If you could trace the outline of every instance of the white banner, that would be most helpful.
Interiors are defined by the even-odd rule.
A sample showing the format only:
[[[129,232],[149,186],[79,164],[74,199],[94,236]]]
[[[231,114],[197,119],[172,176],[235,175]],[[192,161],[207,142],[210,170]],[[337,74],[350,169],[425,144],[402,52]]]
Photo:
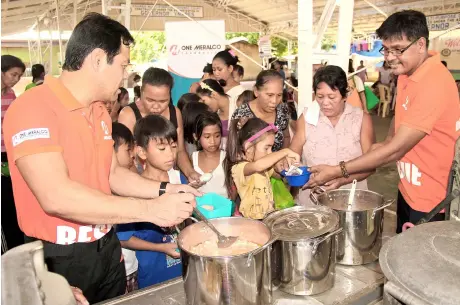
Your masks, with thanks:
[[[131,13],[132,16],[141,16],[146,17],[152,9],[149,17],[166,17],[185,18],[185,17],[168,5],[156,5],[155,8],[152,10],[153,5],[151,4],[132,4],[132,8]],[[177,5],[176,7],[183,12],[189,16],[193,18],[204,18],[203,7],[201,6],[185,6]]]
[[[210,63],[216,53],[225,49],[225,47],[221,42],[225,41],[225,24],[223,20],[215,21],[200,21],[199,24],[192,22],[165,22],[166,44],[168,52],[168,66],[170,70],[180,76],[191,78],[199,78],[203,75],[202,71],[206,63]],[[206,27],[210,32],[204,29],[202,26]]]
[[[225,24],[224,20],[215,20],[211,21],[187,22],[165,22],[166,43],[166,47],[168,51],[168,68],[174,77],[175,83],[173,91],[173,100],[176,102],[179,96],[187,92],[191,83],[202,77],[203,73],[203,69],[207,63],[211,63],[216,53],[225,49],[225,45],[221,43],[225,41]]]
[[[460,24],[460,13],[455,13],[451,14],[445,14],[439,15],[427,16],[427,20],[429,31],[444,31],[456,25]]]

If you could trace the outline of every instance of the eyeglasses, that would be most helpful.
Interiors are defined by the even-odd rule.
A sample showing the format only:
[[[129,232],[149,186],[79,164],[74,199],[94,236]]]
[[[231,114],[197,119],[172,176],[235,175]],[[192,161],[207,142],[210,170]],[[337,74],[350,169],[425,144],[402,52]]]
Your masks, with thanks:
[[[384,47],[382,47],[379,51],[382,55],[387,56],[391,53],[392,55],[396,56],[400,56],[414,44],[421,38],[418,38],[412,42],[406,47],[402,49],[397,49],[391,50]]]

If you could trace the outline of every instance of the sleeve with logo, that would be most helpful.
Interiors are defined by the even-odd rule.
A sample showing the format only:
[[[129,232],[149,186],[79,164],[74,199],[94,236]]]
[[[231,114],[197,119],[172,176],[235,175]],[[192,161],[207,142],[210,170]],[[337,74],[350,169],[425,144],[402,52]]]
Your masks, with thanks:
[[[439,87],[431,86],[418,91],[415,96],[408,95],[403,102],[403,108],[398,110],[406,112],[403,117],[401,123],[402,125],[419,130],[429,135],[437,122],[446,110],[446,105],[449,103],[447,95],[443,93],[443,90],[439,90]]]
[[[48,106],[36,101],[24,100],[16,100],[17,105],[12,105],[6,114],[3,126],[5,142],[8,154],[13,156],[15,161],[24,156],[47,152],[57,152],[62,151],[59,141],[58,116]]]

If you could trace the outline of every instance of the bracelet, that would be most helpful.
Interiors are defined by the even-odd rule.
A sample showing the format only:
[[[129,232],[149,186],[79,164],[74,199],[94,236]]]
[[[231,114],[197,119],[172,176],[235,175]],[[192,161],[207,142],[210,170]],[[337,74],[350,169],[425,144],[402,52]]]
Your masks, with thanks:
[[[162,182],[160,183],[159,196],[160,196],[164,194],[165,192],[166,194],[166,188],[168,183],[166,182]]]
[[[345,166],[345,162],[344,161],[340,161],[342,162],[339,162],[339,165],[341,169],[342,175],[345,178],[349,178],[350,176]]]

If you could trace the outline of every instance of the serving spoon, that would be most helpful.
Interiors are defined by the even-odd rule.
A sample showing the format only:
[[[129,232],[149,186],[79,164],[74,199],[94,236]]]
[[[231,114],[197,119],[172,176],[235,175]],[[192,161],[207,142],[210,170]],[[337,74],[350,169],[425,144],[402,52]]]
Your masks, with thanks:
[[[228,236],[222,235],[208,219],[201,213],[197,207],[195,207],[194,210],[195,213],[198,217],[201,220],[214,232],[216,233],[218,240],[217,244],[219,249],[220,248],[225,248],[229,247],[233,244],[234,244],[238,237],[232,236]],[[182,191],[181,191],[178,193],[186,193]]]

